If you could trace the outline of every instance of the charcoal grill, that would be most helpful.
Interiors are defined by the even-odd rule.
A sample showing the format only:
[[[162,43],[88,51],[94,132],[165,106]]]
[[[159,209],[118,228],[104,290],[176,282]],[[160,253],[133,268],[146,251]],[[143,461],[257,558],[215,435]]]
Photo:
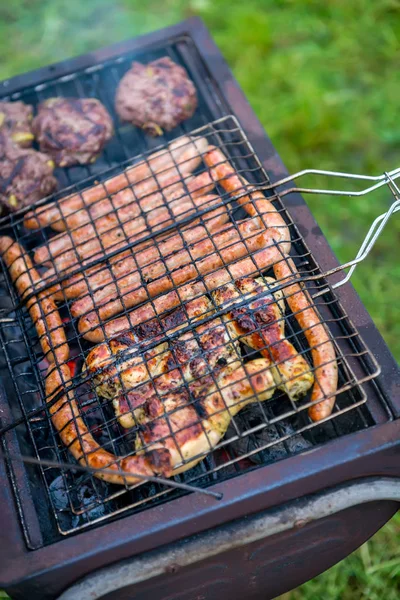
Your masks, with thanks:
[[[334,413],[322,423],[312,423],[307,416],[309,397],[297,405],[277,394],[270,401],[240,412],[216,450],[191,470],[173,479],[179,484],[197,487],[197,494],[157,481],[138,486],[115,487],[97,480],[92,474],[60,466],[75,464],[50,424],[43,386],[46,364],[33,325],[3,267],[1,341],[1,426],[4,461],[1,465],[2,539],[3,556],[0,581],[13,598],[167,598],[214,598],[222,592],[237,597],[273,597],[318,574],[348,554],[382,526],[396,510],[399,494],[399,371],[387,348],[350,284],[341,286],[338,263],[278,157],[200,20],[192,19],[168,29],[3,82],[1,97],[36,104],[49,96],[93,95],[103,101],[116,120],[116,135],[95,165],[58,170],[60,192],[51,199],[56,200],[104,180],[150,155],[161,143],[130,127],[118,124],[112,107],[115,86],[133,59],[148,61],[167,54],[186,67],[198,90],[199,108],[192,118],[162,138],[161,146],[184,134],[202,135],[221,148],[240,174],[268,194],[290,228],[294,262],[335,342],[339,371],[339,385]],[[92,430],[97,427],[100,441],[121,452],[127,441],[106,403],[90,387],[86,389],[77,373],[90,347],[80,333],[67,304],[60,309],[66,323],[76,377],[72,384]],[[23,213],[2,220],[1,229],[30,250],[47,240],[48,230],[32,233],[22,228]],[[283,317],[288,338],[308,360],[309,349],[292,314]],[[184,226],[199,217],[206,224],[210,210],[206,205],[202,210],[178,216]],[[95,257],[86,265],[76,264],[75,273],[83,273],[105,261]],[[386,174],[375,184],[388,183],[397,199],[394,179]],[[230,207],[230,200],[220,188],[220,206]],[[235,203],[229,209],[234,220],[243,216]],[[108,260],[116,257],[121,249],[107,249]],[[365,242],[356,262],[369,251]],[[174,227],[166,224],[161,231],[167,235]],[[127,242],[122,249],[135,248],[137,242]],[[200,492],[221,494],[220,500]],[[30,457],[32,464],[23,463],[21,456]]]

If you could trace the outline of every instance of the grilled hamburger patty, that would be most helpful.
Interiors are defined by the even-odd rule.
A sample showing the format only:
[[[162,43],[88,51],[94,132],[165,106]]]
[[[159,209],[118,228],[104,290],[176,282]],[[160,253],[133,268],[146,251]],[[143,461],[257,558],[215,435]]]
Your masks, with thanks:
[[[161,135],[163,130],[169,131],[185,120],[193,115],[197,106],[197,97],[195,87],[184,68],[176,64],[169,57],[164,57],[145,65],[134,61],[130,70],[124,75],[119,84],[116,94],[115,107],[117,113],[123,121],[129,122],[144,129],[153,135]]]
[[[18,101],[16,102],[0,102],[0,132],[11,139],[15,143],[21,147],[30,147],[34,138],[32,130],[33,109],[31,105],[24,104],[23,102]]]
[[[55,190],[57,186],[57,181],[53,175],[54,163],[48,155],[30,148],[23,149],[14,144],[8,137],[0,133],[0,204],[6,207],[11,211],[15,211],[22,207],[27,206],[46,196]]]
[[[42,151],[51,155],[58,166],[65,167],[77,164],[84,164],[95,161],[107,142],[113,136],[113,124],[112,119],[107,110],[99,100],[92,98],[50,98],[39,105],[39,111],[33,122],[33,129]]]

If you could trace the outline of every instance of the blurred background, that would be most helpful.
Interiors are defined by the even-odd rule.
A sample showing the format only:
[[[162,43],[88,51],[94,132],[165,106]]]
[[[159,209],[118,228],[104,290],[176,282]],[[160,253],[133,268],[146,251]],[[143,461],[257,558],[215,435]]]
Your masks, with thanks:
[[[400,166],[400,126],[399,109],[400,87],[400,0],[327,0],[279,0],[96,0],[85,2],[81,0],[4,0],[0,4],[0,79],[83,53],[178,21],[195,14],[204,19],[290,173],[308,167],[377,175]],[[353,555],[324,574],[285,596],[285,600],[360,600],[400,600],[400,518],[398,514],[385,528]],[[396,358],[400,360],[400,216],[395,215],[367,261],[358,268],[352,281]],[[310,196],[306,199],[340,261],[352,260],[373,219],[386,210],[393,198],[386,189],[360,199]],[[332,185],[331,181],[309,180],[310,185]]]

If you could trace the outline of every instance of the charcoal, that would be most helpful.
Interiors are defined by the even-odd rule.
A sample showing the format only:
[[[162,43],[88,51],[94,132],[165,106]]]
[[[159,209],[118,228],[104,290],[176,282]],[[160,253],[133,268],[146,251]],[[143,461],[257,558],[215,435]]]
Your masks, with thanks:
[[[52,502],[54,506],[60,528],[63,531],[67,531],[79,525],[79,516],[72,513],[70,509],[69,502],[68,493],[66,489],[64,480],[62,476],[57,476],[49,486],[49,490]]]
[[[58,522],[61,530],[66,531],[82,525],[87,524],[113,512],[115,507],[113,502],[99,503],[99,498],[106,497],[109,493],[108,487],[105,483],[96,481],[95,485],[90,481],[82,481],[87,475],[79,476],[74,479],[74,488],[70,490],[66,484],[66,478],[61,475],[55,478],[49,487],[50,495],[55,508]],[[72,513],[71,507],[77,511],[85,511],[79,515]]]
[[[261,409],[258,405],[251,405],[247,410],[242,413],[240,422],[242,436],[237,440],[232,442],[230,446],[237,456],[245,456],[252,453],[248,458],[256,464],[268,464],[284,458],[291,454],[297,453],[306,450],[312,446],[302,435],[296,432],[296,426],[291,424],[287,421],[282,421],[277,424],[273,424],[261,428],[253,433],[247,434],[251,429],[266,422]],[[235,428],[231,425],[226,435],[227,439],[237,434]],[[286,436],[291,436],[284,442],[279,440]],[[265,448],[266,444],[270,446]],[[256,452],[258,448],[260,451]]]

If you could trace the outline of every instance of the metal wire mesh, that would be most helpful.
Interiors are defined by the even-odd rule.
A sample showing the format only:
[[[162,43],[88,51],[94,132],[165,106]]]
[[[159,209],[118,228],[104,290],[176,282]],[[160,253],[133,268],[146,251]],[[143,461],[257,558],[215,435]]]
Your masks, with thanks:
[[[272,191],[264,211],[261,204],[255,217],[248,214],[256,204],[249,192],[268,187],[268,178],[235,118],[230,115],[201,128],[173,144],[186,154],[177,158],[171,147],[158,149],[168,164],[155,168],[154,155],[148,151],[125,164],[116,190],[114,171],[102,174],[95,200],[89,205],[85,191],[92,180],[70,188],[54,201],[52,222],[39,229],[28,229],[23,225],[49,216],[49,204],[39,203],[31,214],[24,211],[1,222],[3,231],[27,250],[41,276],[41,283],[33,281],[22,299],[18,296],[3,264],[3,297],[11,299],[0,331],[10,382],[18,403],[2,432],[17,430],[43,463],[40,469],[60,533],[67,534],[132,509],[138,510],[180,493],[160,484],[142,484],[125,475],[125,485],[118,488],[96,478],[93,473],[74,473],[46,465],[46,461],[74,462],[70,454],[74,444],[83,447],[88,438],[115,457],[129,457],[139,473],[147,456],[168,449],[173,469],[164,471],[179,481],[204,486],[286,456],[372,423],[360,410],[343,428],[340,420],[367,400],[362,384],[378,374],[377,365],[348,319],[277,196]],[[71,407],[71,398],[60,388],[50,402],[43,385],[48,365],[26,306],[37,301],[39,291],[42,301],[55,293],[70,352],[68,363],[72,376],[65,389],[73,394],[88,433],[80,429],[76,413],[64,425],[74,432],[68,447],[62,444],[51,423],[52,406]],[[310,344],[310,330],[301,326],[301,316],[311,309],[299,306],[297,312],[289,309],[292,300],[304,295],[304,289],[290,287],[286,279],[277,277],[276,264],[283,264],[293,279],[297,269],[309,295],[318,297],[311,308],[320,315],[310,329],[322,327],[336,355],[316,370],[314,356],[319,344]],[[240,190],[226,191],[230,177],[220,179],[206,161],[211,146],[221,150],[240,178]],[[334,409],[321,425],[308,417],[313,379],[319,384],[324,401],[336,395]],[[279,214],[290,233],[292,261],[286,257],[283,239],[269,235],[272,215]],[[324,392],[324,372],[335,363],[339,369],[337,390]],[[88,449],[82,461],[94,465],[96,450]],[[74,285],[80,291],[74,299],[69,296]],[[55,332],[44,319],[48,337]],[[163,466],[152,464],[156,472],[163,472]],[[55,370],[64,365],[56,358]],[[56,234],[49,225],[65,231]],[[52,348],[56,355],[63,342]],[[28,274],[33,268],[25,261]]]

